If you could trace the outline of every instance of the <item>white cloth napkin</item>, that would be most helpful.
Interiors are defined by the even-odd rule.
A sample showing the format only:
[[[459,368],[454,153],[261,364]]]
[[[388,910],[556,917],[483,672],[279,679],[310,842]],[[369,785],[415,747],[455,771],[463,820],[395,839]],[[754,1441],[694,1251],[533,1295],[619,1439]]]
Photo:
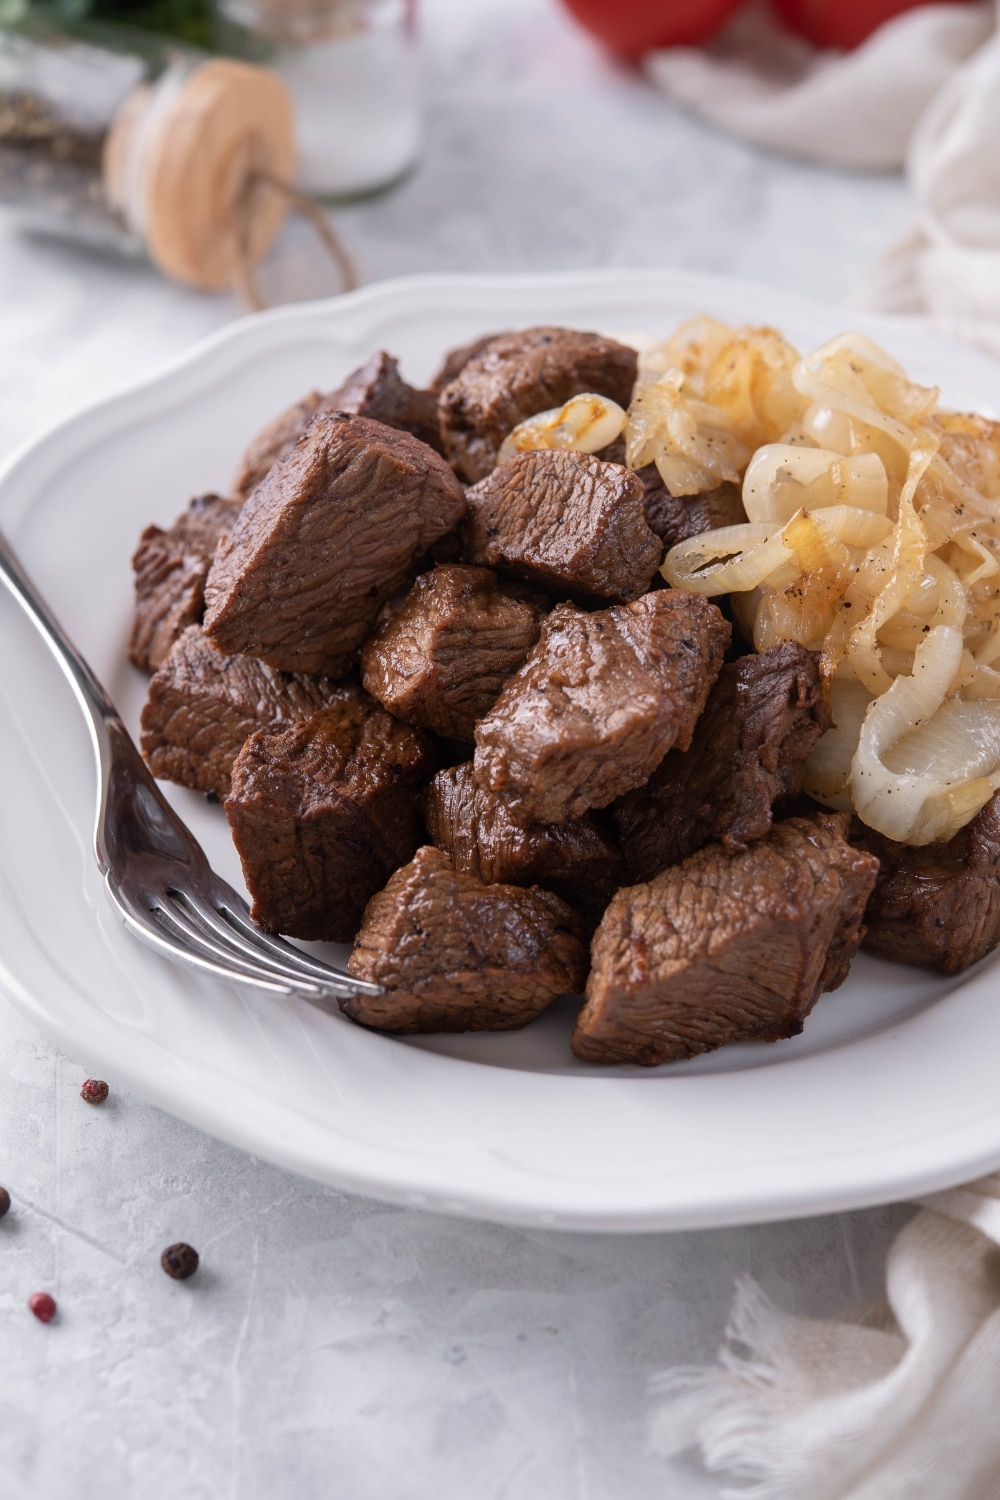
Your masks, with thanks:
[[[698,1445],[707,1467],[744,1481],[724,1494],[746,1500],[999,1500],[1000,1476],[1000,1173],[958,1189],[932,1195],[894,1241],[887,1262],[887,1305],[847,1323],[790,1316],[770,1302],[750,1277],[740,1281],[718,1367],[667,1370],[654,1384],[662,1401],[652,1421],[652,1443],[665,1456]]]
[[[763,146],[839,166],[877,168],[904,166],[918,202],[918,221],[910,234],[882,258],[853,297],[853,303],[892,312],[928,314],[954,335],[969,337],[1000,354],[1000,4],[923,5],[884,25],[860,48],[850,53],[820,52],[782,32],[763,9],[746,10],[710,48],[655,51],[645,59],[649,74],[670,97],[710,120]]]

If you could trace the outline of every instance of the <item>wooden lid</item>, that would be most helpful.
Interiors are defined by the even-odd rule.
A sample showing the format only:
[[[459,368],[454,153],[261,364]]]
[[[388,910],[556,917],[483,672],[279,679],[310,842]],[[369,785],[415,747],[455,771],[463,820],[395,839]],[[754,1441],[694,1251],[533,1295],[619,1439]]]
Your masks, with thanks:
[[[146,91],[140,109],[124,108],[106,157],[109,197],[121,204],[141,234],[151,260],[166,275],[205,290],[224,290],[238,279],[240,265],[254,265],[266,254],[289,208],[286,195],[256,177],[260,172],[287,183],[295,177],[294,117],[291,102],[280,79],[266,69],[231,59],[215,58],[198,64],[180,78],[168,76]],[[132,191],[118,163],[131,162]]]

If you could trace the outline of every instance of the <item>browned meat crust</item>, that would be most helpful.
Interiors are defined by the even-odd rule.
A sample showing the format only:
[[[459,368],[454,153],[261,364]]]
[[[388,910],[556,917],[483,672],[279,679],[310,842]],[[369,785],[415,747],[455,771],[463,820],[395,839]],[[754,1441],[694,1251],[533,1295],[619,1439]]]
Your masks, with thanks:
[[[721,841],[731,854],[765,837],[772,824],[772,806],[801,794],[806,759],[832,720],[820,679],[818,655],[792,641],[724,665],[686,751],[671,751],[643,787],[626,795],[615,806],[615,820],[631,881],[647,881],[671,864],[676,864],[710,841]]]
[[[348,966],[352,975],[387,986],[385,995],[373,998],[361,996],[340,1002],[345,1013],[367,1026],[398,1033],[516,1029],[530,1022],[560,994],[579,992],[587,969],[581,918],[556,896],[538,887],[527,889],[505,884],[486,885],[471,875],[455,871],[445,853],[426,846],[369,902]]]
[[[218,549],[206,585],[205,631],[223,651],[252,654],[280,670],[341,675],[373,626],[382,604],[414,575],[418,558],[465,514],[464,490],[442,458],[414,437],[363,417],[321,412],[291,452],[276,464],[246,503],[235,526]]]
[[[323,405],[325,398],[319,391],[312,391],[284,411],[257,434],[245,451],[233,480],[233,492],[245,499],[259,484],[277,461],[291,451],[313,417]]]
[[[766,839],[730,857],[720,845],[710,845],[647,883],[625,888],[614,897],[594,938],[586,1001],[571,1042],[576,1055],[595,1062],[631,1062],[651,1066],[692,1056],[735,1041],[773,1041],[796,1034],[820,994],[841,984],[863,932],[863,912],[877,875],[878,861],[846,843],[847,815],[819,815],[814,819],[791,819],[775,825]]]
[[[596,334],[551,327],[539,327],[497,337],[464,363],[456,377],[442,389],[439,400],[441,431],[445,452],[460,475],[471,483],[484,478],[496,464],[498,450],[507,434],[523,419],[567,402],[572,396],[589,392],[606,396],[627,407],[638,370],[635,351]]]
[[[446,354],[440,367],[431,381],[428,388],[433,395],[438,396],[445,387],[457,378],[466,365],[485,351],[487,347],[501,337],[508,337],[510,333],[506,331],[483,336],[465,345],[455,347]]]
[[[232,790],[224,805],[253,904],[252,917],[266,930],[309,940],[352,941],[369,898],[382,887],[393,871],[412,857],[423,835],[416,788],[433,767],[430,745],[423,733],[395,720],[359,688],[346,688],[331,707],[281,733],[255,733],[246,741],[232,769]]]
[[[204,612],[204,585],[216,546],[222,534],[235,522],[243,501],[210,494],[195,498],[167,531],[153,525],[144,529],[132,561],[135,578],[136,611],[129,646],[129,658],[142,670],[157,671],[184,628],[201,623]]]
[[[409,432],[439,452],[443,452],[436,393],[411,387],[399,374],[398,360],[381,350],[350,375],[344,383],[323,401],[323,410],[342,411],[367,417],[399,430]]]
[[[142,716],[142,750],[154,775],[221,798],[229,794],[231,767],[246,738],[259,729],[284,729],[328,706],[346,689],[327,679],[278,672],[252,657],[223,654],[213,647],[197,626],[188,627],[151,681]]]
[[[520,666],[540,634],[542,611],[507,594],[488,569],[444,564],[419,577],[399,606],[387,606],[378,629],[365,644],[361,655],[364,686],[397,717],[430,729],[446,737],[472,742],[476,722],[490,709],[508,677]]]
[[[533,451],[516,456],[468,491],[467,556],[470,561],[511,571],[542,586],[624,603],[647,591],[662,557],[662,546],[645,521],[642,483],[632,471],[579,452]]]
[[[643,784],[671,747],[688,747],[698,717],[721,667],[731,629],[715,605],[698,594],[661,589],[629,604],[587,614],[571,605],[558,605],[547,618],[537,645],[476,730],[475,783],[505,799],[515,820],[559,824],[592,808],[605,806],[627,791]]]
[[[440,771],[427,789],[424,800],[425,821],[432,842],[450,856],[456,869],[475,875],[488,884],[505,882],[519,885],[542,884],[580,911],[590,926],[595,926],[623,877],[621,857],[611,838],[588,813],[559,825],[538,824],[520,825],[512,819],[504,801],[474,785],[472,762]]]
[[[666,488],[655,465],[650,463],[635,471],[643,486],[643,504],[647,523],[667,550],[682,541],[711,530],[744,523],[747,519],[739,486],[726,482],[716,488],[698,495],[674,496]],[[600,452],[599,456],[605,462],[625,464],[625,441],[620,437]]]
[[[315,390],[292,405],[259,432],[245,451],[233,483],[234,492],[245,498],[263,479],[276,462],[290,451],[319,411],[341,411],[369,417],[391,427],[410,432],[440,452],[442,448],[437,410],[437,393],[412,387],[400,377],[397,359],[380,350],[354,372],[335,390],[325,395]]]
[[[1000,792],[983,807],[974,820],[945,843],[914,847],[896,843],[855,821],[851,841],[876,855],[882,863],[878,884],[867,908],[865,948],[895,962],[932,968],[944,974],[957,974],[992,951],[1000,941]]]

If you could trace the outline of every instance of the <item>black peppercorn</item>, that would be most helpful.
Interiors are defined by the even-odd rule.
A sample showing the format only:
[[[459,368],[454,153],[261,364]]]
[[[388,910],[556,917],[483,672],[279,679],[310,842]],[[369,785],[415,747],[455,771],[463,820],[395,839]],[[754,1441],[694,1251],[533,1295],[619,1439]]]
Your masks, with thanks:
[[[11,1198],[6,1188],[0,1187],[0,1218],[6,1215],[11,1206]]]
[[[199,1267],[199,1254],[188,1244],[180,1242],[167,1247],[161,1255],[161,1265],[166,1274],[173,1279],[183,1280],[193,1275]]]
[[[95,1105],[104,1103],[109,1096],[109,1087],[107,1083],[101,1080],[87,1079],[81,1089],[81,1097],[87,1102]]]

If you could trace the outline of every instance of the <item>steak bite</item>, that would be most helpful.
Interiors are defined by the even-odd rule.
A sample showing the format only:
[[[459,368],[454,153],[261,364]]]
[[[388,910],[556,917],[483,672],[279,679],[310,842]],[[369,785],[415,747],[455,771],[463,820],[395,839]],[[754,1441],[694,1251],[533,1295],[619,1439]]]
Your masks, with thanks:
[[[197,626],[185,630],[150,683],[141,721],[141,747],[153,775],[223,799],[229,792],[231,767],[246,738],[259,729],[284,729],[336,701],[347,689],[327,679],[278,672],[253,657],[223,654],[212,645]]]
[[[578,993],[587,974],[582,919],[556,895],[537,887],[527,889],[505,884],[486,885],[471,874],[457,872],[443,851],[425,846],[370,900],[347,967],[352,976],[386,986],[381,997],[357,996],[339,1001],[343,1012],[366,1026],[397,1033],[505,1030],[525,1026],[562,993]]]
[[[224,651],[251,654],[282,670],[342,676],[375,622],[382,604],[414,576],[418,558],[465,514],[464,490],[442,458],[414,437],[364,417],[324,412],[315,417],[300,441],[268,474],[246,503],[235,526],[220,545],[206,583],[205,633]]]
[[[510,336],[506,333],[493,333],[481,337],[466,344],[453,348],[447,352],[438,370],[430,382],[428,388],[433,395],[439,396],[442,390],[455,379],[472,359],[477,357],[492,343],[501,337]]]
[[[626,605],[586,614],[572,605],[558,605],[546,619],[539,642],[476,729],[475,784],[502,797],[517,822],[563,823],[591,808],[600,808],[645,782],[671,748],[686,749],[722,662],[731,629],[716,606],[699,594],[661,589]]]
[[[401,377],[397,359],[383,351],[379,351],[349,376],[341,386],[323,401],[323,410],[342,411],[367,417],[399,430],[409,432],[439,452],[443,452],[436,393],[412,387]]]
[[[541,585],[624,603],[647,591],[662,556],[662,546],[645,521],[642,484],[637,475],[623,466],[605,463],[591,455],[569,451],[544,450],[524,452],[498,468],[468,491],[467,556],[471,562],[500,567]]]
[[[474,784],[472,762],[439,771],[424,794],[424,816],[431,841],[449,855],[456,869],[476,876],[486,883],[541,884],[568,902],[594,927],[620,883],[623,875],[621,855],[612,840],[589,813],[557,825],[539,824],[521,825],[513,820],[504,801]]]
[[[423,836],[416,787],[432,768],[430,746],[423,733],[395,720],[358,687],[344,688],[334,703],[307,720],[279,733],[259,732],[248,737],[233,766],[231,791],[224,805],[253,904],[251,915],[265,930],[305,939],[351,942],[367,902],[397,868],[411,858]]]
[[[715,529],[745,523],[747,519],[739,486],[726,482],[702,494],[674,496],[665,486],[655,464],[648,464],[634,471],[643,485],[643,504],[647,523],[667,550],[679,542]],[[624,438],[617,438],[597,455],[606,462],[625,464],[626,445]]]
[[[747,523],[739,486],[731,483],[724,483],[707,492],[688,496],[673,496],[662,483],[654,465],[638,471],[644,487],[644,511],[647,522],[667,551],[680,542],[713,530]]]
[[[721,841],[730,854],[764,838],[772,825],[772,807],[801,794],[806,759],[832,720],[819,675],[819,656],[791,641],[724,665],[695,729],[689,749],[669,752],[644,787],[629,793],[615,805],[615,821],[631,881],[647,881],[669,865],[676,864],[710,841]]]
[[[552,327],[539,327],[495,337],[463,364],[455,378],[442,389],[438,402],[444,451],[462,478],[474,483],[492,471],[503,439],[521,421],[540,412],[561,406],[573,396],[590,392],[606,396],[627,408],[637,373],[636,351],[600,335]]]
[[[314,416],[324,404],[325,398],[322,393],[314,390],[285,410],[258,433],[245,451],[233,480],[233,491],[245,499],[265,477],[276,462],[290,452]]]
[[[443,736],[472,743],[476,721],[491,707],[508,677],[520,666],[540,635],[542,611],[505,593],[488,569],[446,564],[419,576],[399,607],[387,606],[379,627],[362,649],[362,671],[365,688],[397,717],[430,729]]]
[[[396,359],[382,350],[349,375],[340,387],[326,395],[315,390],[283,412],[256,436],[245,452],[234,480],[234,491],[245,498],[263,479],[276,462],[290,452],[313,418],[320,411],[342,411],[371,418],[391,427],[410,432],[440,452],[441,446],[436,393],[415,389],[401,378]]]
[[[204,613],[204,585],[216,546],[222,534],[235,522],[243,501],[210,494],[195,498],[167,531],[153,524],[144,530],[132,561],[135,578],[136,611],[129,646],[129,658],[142,670],[155,671],[162,664],[178,636],[190,625],[200,624]]]
[[[878,857],[881,867],[877,885],[866,912],[867,932],[864,947],[892,961],[931,968],[945,974],[957,974],[992,951],[1000,941],[1000,792],[983,807],[973,820],[946,842],[916,847],[889,840],[855,820],[851,841]]]
[[[862,935],[864,907],[877,879],[878,861],[846,843],[847,814],[790,819],[775,825],[765,840],[731,856],[719,845],[710,845],[646,883],[624,888],[613,899],[594,938],[586,1000],[571,1041],[576,1056],[595,1062],[630,1062],[651,1066],[685,1058],[737,1041],[772,1041],[797,1034],[820,993],[842,983]]]

